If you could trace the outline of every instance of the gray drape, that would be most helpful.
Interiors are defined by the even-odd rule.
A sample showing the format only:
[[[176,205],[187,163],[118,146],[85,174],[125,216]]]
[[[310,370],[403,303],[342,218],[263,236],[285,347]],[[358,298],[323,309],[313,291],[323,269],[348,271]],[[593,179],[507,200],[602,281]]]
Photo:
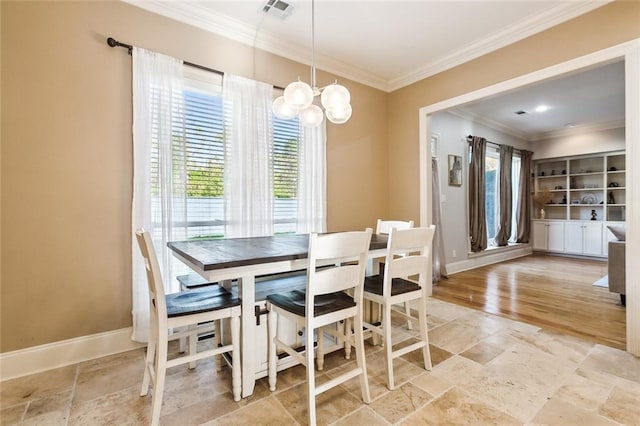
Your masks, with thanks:
[[[506,246],[511,235],[512,225],[512,167],[513,147],[506,145],[500,145],[499,150],[499,216],[498,231],[495,238],[497,246]]]
[[[518,204],[516,209],[517,225],[517,237],[516,242],[521,243],[527,243],[530,241],[531,227],[531,203],[530,199],[531,185],[532,155],[533,153],[529,151],[521,150],[521,164],[519,182],[520,182],[518,190],[519,191]]]
[[[441,222],[440,183],[439,185],[438,163],[436,159],[432,157],[432,222],[436,227],[435,234],[433,238],[432,257],[432,276],[433,282],[437,282],[442,278],[447,278],[447,274],[445,260],[445,251],[443,234]]]
[[[487,140],[474,135],[469,143],[471,153],[471,157],[469,167],[469,228],[471,247],[471,252],[480,252],[487,248],[487,235],[485,205],[485,160]]]

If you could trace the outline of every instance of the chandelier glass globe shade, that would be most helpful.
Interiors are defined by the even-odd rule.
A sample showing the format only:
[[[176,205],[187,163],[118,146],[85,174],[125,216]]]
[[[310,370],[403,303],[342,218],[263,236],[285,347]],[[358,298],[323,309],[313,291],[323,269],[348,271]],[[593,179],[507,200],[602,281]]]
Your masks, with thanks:
[[[324,116],[322,109],[318,106],[312,104],[307,108],[299,112],[299,116],[300,122],[303,126],[310,127],[314,127],[318,126],[323,122]]]
[[[296,110],[303,110],[307,108],[312,104],[314,96],[312,88],[307,84],[300,81],[289,83],[289,85],[284,89],[284,99],[290,107]]]
[[[294,117],[298,114],[298,111],[290,107],[285,100],[282,95],[274,100],[272,107],[274,115],[279,118],[284,120],[290,119]]]
[[[350,104],[348,104],[343,108],[337,108],[327,109],[326,112],[327,119],[331,122],[335,124],[342,124],[348,121],[352,114],[352,108]]]
[[[321,103],[323,107],[327,110],[333,109],[335,108],[340,109],[344,109],[350,102],[350,94],[347,88],[341,85],[337,84],[331,84],[325,88],[322,92],[321,97]]]

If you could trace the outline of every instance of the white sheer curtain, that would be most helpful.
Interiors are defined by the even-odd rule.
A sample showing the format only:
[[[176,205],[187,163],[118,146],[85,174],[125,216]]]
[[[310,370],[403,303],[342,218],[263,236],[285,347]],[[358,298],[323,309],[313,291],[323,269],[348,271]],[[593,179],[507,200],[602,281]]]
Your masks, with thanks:
[[[320,126],[313,128],[302,127],[299,146],[298,181],[297,204],[297,233],[326,232],[326,122],[324,119]]]
[[[133,140],[134,174],[132,210],[132,238],[133,330],[132,339],[141,342],[148,341],[149,315],[148,293],[144,263],[133,232],[139,228],[143,228],[152,234],[161,266],[167,293],[178,291],[177,283],[173,279],[172,257],[166,246],[167,241],[186,239],[186,180],[183,119],[183,64],[180,60],[134,47],[132,52],[133,60]]]
[[[273,87],[268,84],[232,75],[225,75],[223,79],[223,96],[224,102],[226,154],[225,163],[225,191],[226,225],[225,236],[229,238],[236,237],[264,236],[273,234],[273,190],[271,160],[273,140],[273,130],[271,116],[272,95]]]

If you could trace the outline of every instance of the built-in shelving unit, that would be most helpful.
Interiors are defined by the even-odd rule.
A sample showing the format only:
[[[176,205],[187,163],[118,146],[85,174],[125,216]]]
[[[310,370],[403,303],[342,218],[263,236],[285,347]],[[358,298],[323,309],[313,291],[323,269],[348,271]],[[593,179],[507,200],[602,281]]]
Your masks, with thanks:
[[[553,195],[550,203],[542,207],[546,213],[544,219],[572,220],[625,221],[626,191],[625,152],[611,153],[535,161],[533,176],[534,180],[533,191],[538,192],[547,189]],[[540,205],[534,211],[534,218],[543,219],[540,215]]]
[[[606,225],[616,224],[624,226],[626,202],[625,152],[613,152],[600,154],[539,160],[534,163],[533,184],[533,193],[549,190],[552,197],[551,201],[543,206],[535,206],[533,217],[533,249],[538,250],[576,255],[597,256],[607,256],[607,242],[613,238]],[[546,213],[541,217],[541,207]]]

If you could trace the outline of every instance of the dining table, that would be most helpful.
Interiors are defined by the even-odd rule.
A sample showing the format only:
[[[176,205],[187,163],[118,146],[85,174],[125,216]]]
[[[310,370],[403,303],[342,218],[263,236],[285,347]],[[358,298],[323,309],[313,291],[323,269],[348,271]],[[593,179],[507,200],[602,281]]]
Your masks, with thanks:
[[[266,371],[258,371],[256,359],[259,351],[256,316],[256,290],[261,284],[257,277],[306,270],[309,240],[309,234],[286,234],[260,237],[203,239],[171,242],[167,244],[173,255],[209,282],[229,283],[236,280],[241,301],[241,357],[242,379],[242,398],[247,397],[253,394],[256,379],[266,376]],[[372,234],[368,255],[369,259],[385,257],[388,234]]]

